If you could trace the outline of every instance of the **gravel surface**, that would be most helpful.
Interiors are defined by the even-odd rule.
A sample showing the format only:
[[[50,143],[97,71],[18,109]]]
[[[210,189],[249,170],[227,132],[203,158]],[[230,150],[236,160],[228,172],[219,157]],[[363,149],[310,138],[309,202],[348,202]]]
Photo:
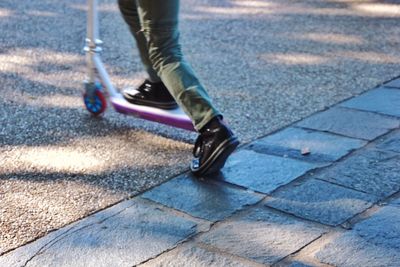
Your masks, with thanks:
[[[100,119],[94,119],[84,110],[81,97],[85,68],[84,60],[85,16],[86,4],[84,0],[38,1],[20,1],[2,0],[0,6],[0,254],[28,242],[62,226],[160,183],[188,169],[188,163],[195,134],[117,114],[110,109]],[[372,88],[399,75],[400,61],[400,27],[398,23],[400,1],[378,2],[335,0],[328,1],[250,0],[184,0],[182,4],[182,42],[187,56],[213,98],[243,142],[248,142],[359,93]],[[120,16],[115,1],[103,0],[100,5],[102,38],[105,42],[103,58],[115,84],[120,88],[138,84],[144,77],[132,39]]]

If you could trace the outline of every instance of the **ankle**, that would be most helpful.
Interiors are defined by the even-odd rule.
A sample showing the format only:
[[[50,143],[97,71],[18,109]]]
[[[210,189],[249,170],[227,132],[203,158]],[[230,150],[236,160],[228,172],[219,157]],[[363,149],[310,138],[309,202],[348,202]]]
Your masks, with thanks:
[[[162,81],[153,81],[149,79],[145,79],[147,80],[144,80],[143,84],[148,84],[152,86],[162,84]]]
[[[155,79],[153,78],[149,77],[145,79],[145,81],[151,84],[157,84],[162,83],[162,80],[158,78],[159,79]]]
[[[222,115],[218,115],[214,117],[207,123],[201,128],[199,132],[202,133],[206,131],[208,129],[213,129],[221,127],[223,124],[224,126],[223,119]]]

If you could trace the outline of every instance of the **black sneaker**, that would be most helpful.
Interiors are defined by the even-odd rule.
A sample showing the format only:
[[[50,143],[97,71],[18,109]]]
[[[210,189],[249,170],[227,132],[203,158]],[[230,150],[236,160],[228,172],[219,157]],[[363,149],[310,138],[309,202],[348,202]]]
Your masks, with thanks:
[[[178,107],[176,102],[168,90],[162,82],[157,83],[153,83],[147,80],[146,80],[136,89],[130,89],[124,90],[123,95],[125,99],[129,102],[134,104],[154,107],[162,109],[174,109]]]
[[[229,156],[236,148],[239,144],[239,142],[227,125],[218,117],[216,117],[201,130],[200,129],[200,134],[196,141],[195,146],[193,151],[194,157],[191,164],[191,169],[192,173],[198,176],[203,175],[207,175],[218,172],[224,166],[226,161]]]

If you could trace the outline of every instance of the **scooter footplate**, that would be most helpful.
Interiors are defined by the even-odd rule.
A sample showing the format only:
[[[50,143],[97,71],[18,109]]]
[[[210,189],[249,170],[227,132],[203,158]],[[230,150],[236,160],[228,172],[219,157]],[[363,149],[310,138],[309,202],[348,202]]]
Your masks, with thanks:
[[[130,103],[124,99],[121,94],[121,96],[112,97],[111,102],[113,106],[117,112],[129,115],[156,122],[176,127],[191,131],[195,131],[191,119],[179,108],[171,110],[167,110],[151,107],[141,105],[137,105]]]

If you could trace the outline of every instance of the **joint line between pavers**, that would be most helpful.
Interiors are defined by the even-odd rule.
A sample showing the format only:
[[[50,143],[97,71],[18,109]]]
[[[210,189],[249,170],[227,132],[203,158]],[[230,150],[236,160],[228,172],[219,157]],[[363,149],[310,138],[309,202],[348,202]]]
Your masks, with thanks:
[[[400,190],[384,198],[379,200],[375,203],[369,207],[362,211],[356,214],[352,217],[346,220],[346,221],[339,225],[342,229],[348,230],[358,223],[367,219],[373,214],[382,208],[386,206],[387,206],[391,199],[397,199],[397,198],[400,194]]]
[[[354,225],[363,220],[362,217],[362,215],[375,208],[376,207],[376,203],[374,203],[371,206],[355,214],[350,218],[345,221],[339,225],[342,228],[348,230],[350,230]],[[358,222],[357,218],[361,218]]]
[[[264,197],[268,196],[268,194],[263,192],[256,191],[248,188],[248,187],[236,184],[232,182],[230,182],[226,180],[208,180],[207,182],[211,184],[216,186],[220,186],[238,190],[241,191],[243,191],[252,194],[259,195],[264,198]]]
[[[331,181],[325,180],[319,177],[313,177],[312,179],[318,180],[324,182],[337,186],[354,191],[365,194],[374,196],[378,198],[381,196],[368,192],[362,190],[353,188],[342,184],[336,183],[333,181]]]
[[[396,155],[400,154],[400,151],[396,151],[388,149],[381,148],[380,149],[379,144],[377,144],[374,149],[379,151],[392,153],[394,154],[398,154]],[[381,139],[390,138],[390,134],[391,135],[397,131],[399,131],[400,130],[400,126],[397,128],[393,129],[389,132],[384,135],[380,136],[379,139]],[[385,141],[387,141],[386,139]]]
[[[280,186],[279,186],[267,194],[263,193],[262,194],[266,195],[267,198],[272,197],[272,195],[279,191],[283,190],[286,188],[284,187],[289,187],[302,181],[311,178],[309,179],[313,179],[315,178],[310,176],[312,176],[314,172],[320,172],[327,168],[328,168],[334,164],[336,162],[332,162],[328,164],[330,165],[320,166],[316,166],[313,168],[306,171],[301,175],[297,177],[289,182]]]
[[[400,121],[400,117],[392,115],[381,113],[380,113],[376,111],[363,109],[359,109],[354,107],[343,106],[339,106],[339,104],[332,106],[332,108],[334,107],[346,110],[353,111],[359,111],[367,113],[371,113],[375,115],[377,115],[388,118],[392,119],[396,119]],[[353,97],[356,98],[358,97]]]
[[[392,119],[396,119],[399,120],[400,118],[400,116],[393,115],[377,112],[379,111],[376,111],[364,109],[353,107],[340,106],[341,108],[345,108],[351,110],[366,112],[372,113],[376,115],[385,116]],[[396,90],[398,90],[397,88]]]
[[[388,196],[384,199],[380,200],[377,205],[382,206],[383,206],[394,200],[396,200],[400,198],[400,190],[396,191],[398,192],[395,192],[392,194]]]
[[[158,254],[143,261],[133,266],[139,266],[144,264],[161,256],[175,249],[179,246],[183,245],[185,243],[190,241],[196,234],[191,234],[193,235],[190,235],[186,238],[178,242],[172,247],[165,250]]]
[[[160,253],[139,263],[136,265],[133,266],[139,266],[144,264],[161,256],[162,255],[167,253],[188,242],[189,242],[196,237],[199,233],[195,231],[195,232],[189,235],[185,238],[179,241],[173,246],[170,248],[168,248]]]
[[[316,252],[314,248],[319,248],[329,244],[334,237],[348,232],[349,231],[338,226],[337,226],[322,234],[317,238],[307,244],[297,251],[289,255],[280,261],[272,265],[277,267],[282,265],[278,263],[289,263],[293,261],[301,260],[305,259],[305,263],[316,264],[320,264],[317,266],[332,267],[334,266],[324,263],[322,263],[314,257],[309,254]]]
[[[313,224],[319,227],[321,227],[329,229],[333,229],[339,227],[337,226],[331,225],[322,223],[322,222],[311,220],[313,219],[304,218],[290,212],[282,210],[279,209],[268,205],[268,203],[264,203],[266,202],[264,200],[262,206],[263,208],[268,209],[276,213],[287,216],[288,217]]]
[[[352,225],[351,221],[358,216],[369,210],[380,202],[378,198],[377,199],[375,203],[371,201],[371,205],[365,209],[353,215],[352,217],[337,225],[333,225],[325,224],[321,222],[312,220],[313,219],[304,218],[293,213],[276,208],[269,205],[267,204],[269,203],[264,203],[265,207],[269,208],[270,209],[293,217],[299,219],[326,227],[333,228],[339,227],[346,230],[350,227],[345,224]],[[356,191],[361,193],[365,193],[357,190],[340,185],[329,182],[328,183],[348,189]],[[323,182],[327,182],[327,181],[316,178],[312,178]],[[376,195],[372,194],[368,194],[366,195],[371,195],[376,197]],[[395,194],[398,192],[394,193]]]
[[[338,106],[346,102],[361,96],[367,93],[377,89],[381,88],[385,82],[384,83],[378,84],[376,86],[361,92],[357,95],[353,95],[340,101],[339,101],[333,105],[323,110],[326,110],[330,108],[334,108],[332,107]]]
[[[280,263],[281,263],[287,259],[294,256],[295,255],[302,251],[302,250],[310,245],[315,242],[322,238],[327,233],[323,233],[317,237],[301,247],[295,251],[287,255],[276,262],[272,264],[272,266],[276,266]]]
[[[260,266],[265,266],[265,265],[255,261],[253,259],[238,255],[230,253],[229,251],[224,250],[212,245],[204,243],[200,241],[195,241],[195,244],[199,247],[207,251],[214,253],[219,254],[226,257],[231,258],[246,264],[250,263],[256,267]]]
[[[68,235],[74,228],[73,227],[69,229],[66,232],[62,233],[51,240],[42,246],[35,252],[33,256],[31,256],[28,260],[27,259],[23,265],[24,267],[37,256],[41,254],[46,250],[63,238],[64,235]],[[35,241],[40,239],[40,238],[33,241],[31,242],[35,242]]]
[[[336,136],[341,137],[358,140],[369,142],[372,140],[364,139],[366,138],[354,137],[350,136],[334,132],[333,132],[326,130],[322,130],[310,128],[302,126],[296,125],[294,125],[291,127],[301,129],[309,131],[316,132],[324,133]],[[382,134],[383,135],[387,133]]]
[[[317,153],[313,153],[311,157],[308,156],[306,157],[299,155],[300,149],[286,147],[278,145],[251,144],[245,149],[248,150],[253,151],[260,154],[278,157],[281,158],[287,158],[307,163],[322,164],[327,164],[331,163],[336,160],[328,155],[326,155]],[[289,126],[293,128],[295,127]],[[316,132],[315,130],[312,131]]]
[[[400,155],[400,151],[395,151],[387,149],[389,150],[387,150],[382,148],[376,147],[375,150],[381,152],[392,153],[397,155],[395,156],[399,156]]]
[[[154,200],[142,197],[139,194],[138,198],[142,201],[146,202],[151,205],[155,206],[163,210],[164,211],[180,217],[185,218],[198,223],[201,224],[213,224],[213,222],[203,218],[192,215],[181,210],[176,209],[172,207],[170,207]]]
[[[400,79],[400,75],[395,77],[394,77],[387,81],[383,82],[382,86],[384,84],[386,84],[395,80]]]
[[[382,208],[385,207],[377,203],[364,210],[363,212],[359,213],[346,221],[346,222],[341,225],[344,229],[349,230],[350,230],[357,224],[365,220],[366,220],[372,216]],[[343,225],[343,224],[347,224],[348,225]]]

